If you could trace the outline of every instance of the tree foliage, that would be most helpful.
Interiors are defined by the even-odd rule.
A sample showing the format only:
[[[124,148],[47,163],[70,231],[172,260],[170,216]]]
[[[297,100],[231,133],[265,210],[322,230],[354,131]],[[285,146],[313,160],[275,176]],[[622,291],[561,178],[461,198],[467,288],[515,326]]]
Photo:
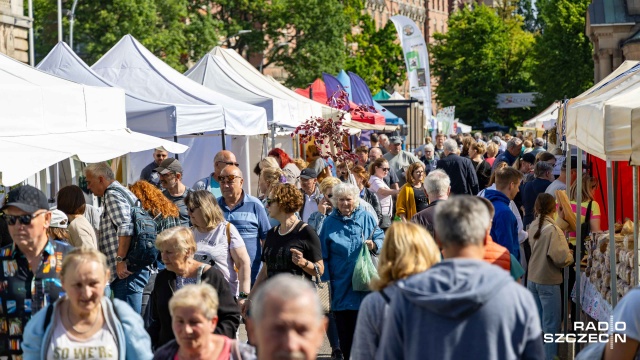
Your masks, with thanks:
[[[74,48],[89,65],[95,62],[125,35],[131,34],[157,56],[179,71],[185,71],[188,63],[198,59],[218,42],[218,25],[214,18],[207,14],[206,1],[172,0],[106,0],[104,1],[79,1],[75,13],[74,38]],[[38,61],[42,59],[57,42],[56,6],[54,2],[47,0],[34,0],[34,10],[36,39],[35,48]],[[69,20],[64,16],[64,40],[68,42],[69,30]],[[71,9],[72,0],[67,0],[63,2],[64,9]]]
[[[496,109],[496,99],[497,93],[528,92],[533,90],[534,85],[531,79],[531,52],[534,42],[534,35],[523,30],[523,19],[515,13],[501,17],[496,10],[479,4],[471,9],[465,8],[453,13],[449,19],[447,34],[438,33],[434,34],[435,44],[430,48],[433,60],[432,73],[438,78],[438,86],[435,91],[438,103],[443,106],[456,105],[456,115],[463,122],[473,126],[480,126],[482,122],[490,118],[498,122],[511,126],[533,114],[533,109],[511,109],[507,111]]]
[[[391,20],[385,26],[377,30],[373,19],[366,13],[360,12],[355,18],[353,22],[357,30],[346,35],[347,50],[346,70],[356,73],[364,79],[373,95],[384,88],[392,90],[395,84],[401,84],[405,80],[406,70],[402,48],[397,42],[397,32]],[[354,50],[351,44],[355,46]]]
[[[536,61],[533,70],[533,77],[537,85],[540,95],[535,102],[541,107],[546,107],[554,101],[561,99],[565,96],[570,97],[576,96],[593,85],[593,73],[592,46],[584,32],[586,17],[584,17],[591,0],[539,0],[536,4],[539,11],[538,17],[542,30],[541,35],[535,44],[534,53]]]

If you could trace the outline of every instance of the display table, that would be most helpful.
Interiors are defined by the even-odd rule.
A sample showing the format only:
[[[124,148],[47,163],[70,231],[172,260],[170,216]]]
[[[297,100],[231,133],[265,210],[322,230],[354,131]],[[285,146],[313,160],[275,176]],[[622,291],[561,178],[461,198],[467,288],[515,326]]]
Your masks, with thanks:
[[[581,280],[581,310],[597,321],[609,321],[609,317],[613,312],[611,305],[605,300],[595,286],[590,282],[589,278],[581,274],[580,280]],[[571,294],[572,299],[575,304],[576,301],[575,286]]]

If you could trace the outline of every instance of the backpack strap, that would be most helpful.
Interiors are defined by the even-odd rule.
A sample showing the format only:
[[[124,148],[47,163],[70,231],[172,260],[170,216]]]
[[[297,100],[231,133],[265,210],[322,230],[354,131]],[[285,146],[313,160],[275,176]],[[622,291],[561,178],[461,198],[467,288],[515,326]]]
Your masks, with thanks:
[[[383,298],[386,304],[389,304],[390,303],[390,299],[388,295],[385,292],[383,288],[379,293],[380,293],[380,294]]]
[[[46,310],[45,317],[43,325],[43,332],[46,332],[46,330],[51,320],[53,313],[54,308],[52,303],[51,303],[47,306]]]

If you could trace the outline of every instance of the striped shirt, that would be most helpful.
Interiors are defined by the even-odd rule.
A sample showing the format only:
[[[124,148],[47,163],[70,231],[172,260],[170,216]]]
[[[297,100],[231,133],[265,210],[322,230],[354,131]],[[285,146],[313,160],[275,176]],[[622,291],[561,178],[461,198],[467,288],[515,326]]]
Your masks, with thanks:
[[[260,267],[261,249],[260,240],[266,239],[267,233],[271,227],[269,221],[266,211],[260,200],[252,196],[248,195],[243,190],[243,198],[232,210],[227,206],[223,196],[218,198],[218,203],[222,210],[225,219],[234,225],[239,232],[245,243],[251,262],[251,279],[252,285],[257,275]]]

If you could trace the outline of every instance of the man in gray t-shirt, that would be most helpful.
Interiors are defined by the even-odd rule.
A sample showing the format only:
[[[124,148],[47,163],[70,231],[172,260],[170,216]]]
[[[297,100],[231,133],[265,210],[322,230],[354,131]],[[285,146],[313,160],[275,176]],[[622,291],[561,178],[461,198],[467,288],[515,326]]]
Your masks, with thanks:
[[[184,201],[186,197],[192,190],[184,185],[182,182],[183,170],[179,161],[174,158],[167,158],[155,170],[160,176],[162,186],[164,187],[163,194],[178,207],[179,213],[180,225],[190,227],[191,223],[187,207]]]
[[[400,188],[406,183],[405,169],[406,170],[410,164],[420,161],[415,155],[407,151],[401,150],[402,138],[398,136],[392,136],[390,140],[389,152],[383,156],[388,161],[390,168],[394,170],[398,178]]]

